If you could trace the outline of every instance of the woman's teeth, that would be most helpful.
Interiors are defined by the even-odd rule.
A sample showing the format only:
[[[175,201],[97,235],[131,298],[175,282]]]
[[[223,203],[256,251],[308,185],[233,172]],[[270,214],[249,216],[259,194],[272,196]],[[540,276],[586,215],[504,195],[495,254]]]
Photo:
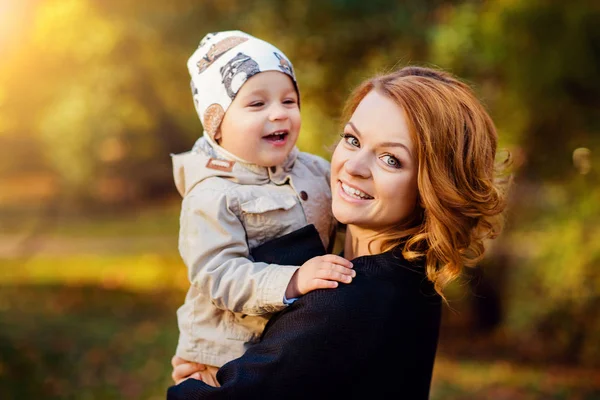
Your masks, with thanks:
[[[355,189],[343,183],[342,182],[341,186],[344,192],[350,196],[355,198],[362,199],[373,199],[373,197],[357,189]]]

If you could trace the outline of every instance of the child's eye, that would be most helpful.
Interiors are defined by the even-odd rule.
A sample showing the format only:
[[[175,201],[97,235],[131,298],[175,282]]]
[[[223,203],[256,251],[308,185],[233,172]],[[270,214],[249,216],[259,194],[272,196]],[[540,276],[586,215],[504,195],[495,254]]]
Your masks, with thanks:
[[[354,147],[360,147],[360,143],[358,139],[354,136],[350,134],[344,133],[342,133],[341,136],[346,143]]]
[[[261,101],[257,101],[250,103],[249,106],[252,107],[260,107],[264,105],[265,103]]]
[[[296,101],[293,99],[287,99],[282,102],[285,104],[296,104]]]
[[[399,160],[395,157],[391,155],[387,154],[379,158],[383,160],[385,164],[393,168],[397,169],[401,168],[401,164]]]

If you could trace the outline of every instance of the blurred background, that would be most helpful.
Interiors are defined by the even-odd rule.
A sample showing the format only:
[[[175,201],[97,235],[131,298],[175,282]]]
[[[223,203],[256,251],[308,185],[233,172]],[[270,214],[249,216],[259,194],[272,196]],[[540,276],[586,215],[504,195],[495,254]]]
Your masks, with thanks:
[[[492,245],[485,261],[450,289],[433,383],[431,399],[600,399],[600,206],[599,163],[600,145],[600,3],[591,1],[497,0],[493,1],[275,0],[0,0],[0,399],[162,399],[170,380],[170,359],[177,341],[175,312],[187,288],[186,270],[177,253],[179,198],[172,182],[170,153],[187,151],[202,131],[191,97],[186,62],[205,33],[238,28],[275,44],[291,58],[297,72],[302,99],[303,127],[298,147],[330,159],[329,149],[340,129],[339,112],[351,89],[365,78],[409,64],[442,67],[469,81],[487,106],[499,130],[501,145],[512,153],[515,182],[504,235]]]

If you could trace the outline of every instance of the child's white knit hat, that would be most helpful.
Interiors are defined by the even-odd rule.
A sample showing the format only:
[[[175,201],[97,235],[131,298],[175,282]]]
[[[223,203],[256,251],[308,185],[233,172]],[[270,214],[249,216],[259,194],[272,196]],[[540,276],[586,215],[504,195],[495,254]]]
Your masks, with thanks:
[[[224,31],[216,33],[207,34],[201,41],[198,48],[189,59],[187,64],[191,79],[191,87],[196,110],[206,133],[213,139],[227,110],[240,89],[247,79],[260,72],[269,71],[280,71],[291,77],[297,90],[296,80],[292,64],[282,52],[271,44],[240,31]]]

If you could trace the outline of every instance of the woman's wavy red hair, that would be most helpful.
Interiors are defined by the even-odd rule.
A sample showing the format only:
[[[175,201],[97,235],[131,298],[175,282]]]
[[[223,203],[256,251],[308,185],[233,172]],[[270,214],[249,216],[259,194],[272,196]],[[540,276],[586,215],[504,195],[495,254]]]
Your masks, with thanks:
[[[411,66],[366,81],[356,88],[346,103],[343,114],[343,122],[348,121],[362,99],[373,90],[392,99],[405,110],[416,153],[419,203],[410,224],[399,227],[397,231],[386,237],[383,251],[402,245],[403,256],[408,260],[425,259],[427,276],[434,284],[437,292],[443,296],[443,289],[461,274],[463,266],[475,266],[484,255],[484,240],[494,238],[500,233],[502,225],[501,215],[506,205],[506,181],[500,179],[501,170],[509,163],[508,159],[500,165],[496,165],[497,133],[492,120],[484,107],[474,94],[470,87],[446,72],[428,68]]]

